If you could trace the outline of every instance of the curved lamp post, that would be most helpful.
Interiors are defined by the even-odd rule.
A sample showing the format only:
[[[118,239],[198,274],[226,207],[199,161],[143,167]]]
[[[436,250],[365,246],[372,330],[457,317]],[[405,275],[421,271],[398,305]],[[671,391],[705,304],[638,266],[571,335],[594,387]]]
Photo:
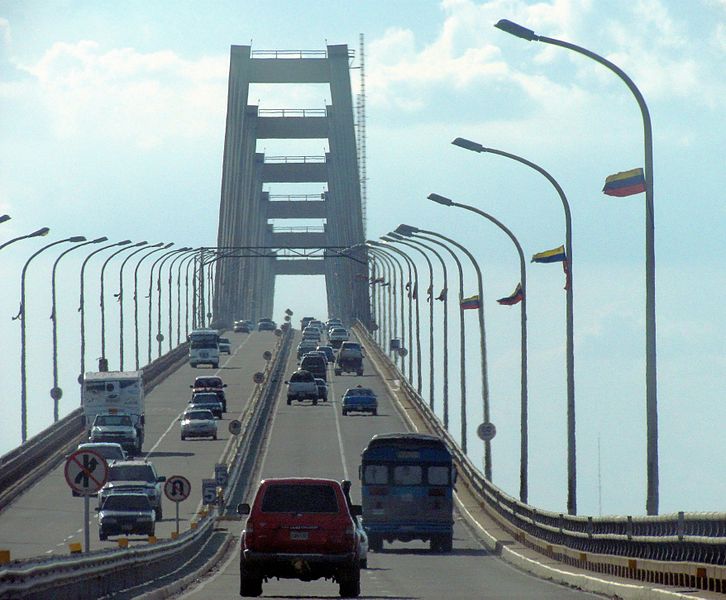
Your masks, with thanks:
[[[427,264],[429,273],[429,287],[426,295],[431,295],[429,310],[429,405],[433,412],[434,409],[435,385],[435,360],[434,337],[434,314],[433,295],[434,283],[433,266],[427,254],[419,247],[402,238],[404,237],[394,232],[390,232],[384,239],[388,240],[392,243],[397,243],[412,248],[421,254],[424,258]],[[421,369],[420,366],[420,351],[419,354],[419,374]]]
[[[134,272],[134,334],[135,360],[136,370],[140,369],[139,350],[138,312],[139,314],[138,301],[138,273],[142,262],[151,255],[170,246],[171,244],[165,246],[163,241],[147,247],[152,249],[138,260]]]
[[[646,292],[646,406],[647,428],[647,492],[646,509],[648,515],[657,515],[659,511],[659,478],[657,392],[656,347],[655,280],[655,246],[652,129],[648,107],[640,91],[628,75],[616,65],[603,57],[587,49],[565,41],[538,35],[531,30],[503,18],[494,26],[505,32],[529,41],[537,41],[565,48],[585,56],[601,64],[617,75],[626,85],[635,98],[640,110],[643,123],[644,137],[645,184]]]
[[[57,330],[56,291],[56,275],[57,267],[61,259],[67,254],[84,246],[108,241],[106,236],[92,240],[77,244],[63,251],[56,259],[53,264],[51,282],[51,308],[52,334],[52,353],[53,385],[50,394],[54,402],[54,422],[59,421],[59,402],[62,396],[62,390],[58,385],[57,346],[58,348]]]
[[[17,237],[10,240],[0,245],[0,250],[18,241],[34,237],[46,236],[50,230],[48,227],[44,227],[29,234]]]
[[[158,343],[158,357],[162,356],[162,344],[164,337],[161,331],[162,303],[162,275],[164,264],[172,257],[177,258],[179,253],[186,252],[192,248],[184,247],[169,252],[160,258],[157,280],[157,332],[156,339]],[[169,329],[171,329],[171,316],[172,312],[171,305],[171,265],[170,263],[169,274]]]
[[[80,272],[80,295],[79,304],[81,337],[80,340],[80,373],[78,382],[82,383],[83,378],[85,371],[85,298],[84,288],[85,290],[84,280],[85,268],[90,259],[97,254],[103,251],[114,247],[123,246],[130,244],[132,240],[123,240],[123,241],[107,245],[97,249],[90,253],[85,259],[82,264]]]
[[[520,304],[520,352],[521,358],[520,375],[520,501],[524,503],[528,502],[528,394],[527,339],[527,293],[525,260],[523,250],[518,240],[506,226],[493,216],[475,207],[455,202],[448,198],[435,194],[429,194],[429,199],[445,206],[452,206],[462,208],[483,216],[502,230],[514,244],[518,254],[520,267],[520,282],[522,297]]]
[[[74,236],[53,242],[42,247],[30,256],[24,265],[21,276],[21,296],[19,313],[13,320],[19,319],[21,326],[21,440],[23,444],[27,439],[27,384],[26,361],[26,304],[25,300],[26,276],[27,270],[32,260],[46,250],[59,244],[68,242],[73,243],[83,242],[87,239],[82,236]]]
[[[130,253],[123,261],[119,269],[119,291],[118,295],[119,309],[119,341],[120,363],[120,370],[124,372],[124,300],[123,277],[123,273],[125,265],[132,257],[146,249],[148,242],[145,241],[135,244],[138,249]]]
[[[491,153],[517,161],[535,170],[545,177],[556,190],[563,206],[565,219],[565,246],[566,250],[565,263],[567,275],[566,296],[566,346],[567,404],[567,436],[568,458],[568,496],[567,505],[569,514],[576,514],[577,508],[576,472],[577,468],[576,459],[575,401],[574,378],[574,279],[572,265],[572,227],[570,206],[563,189],[553,176],[542,167],[520,156],[495,149],[485,147],[480,144],[464,138],[457,138],[451,143],[465,149],[481,153]]]
[[[179,259],[184,258],[190,253],[194,253],[198,249],[187,248],[187,251],[180,251],[179,255],[174,257],[169,264],[168,289],[168,298],[169,312],[168,331],[169,335],[168,340],[169,351],[173,349],[172,341],[173,337],[172,304],[172,291],[173,269],[175,264]],[[181,260],[177,271],[177,341],[179,336],[181,316],[181,287],[180,283],[181,277]],[[180,344],[178,340],[176,345]]]
[[[436,256],[442,268],[443,276],[443,288],[440,300],[443,301],[443,337],[444,341],[443,346],[443,416],[444,426],[448,431],[449,423],[448,382],[448,288],[448,276],[446,264],[439,252],[432,247],[424,243],[419,239],[411,237],[406,238],[407,243],[424,248]],[[405,234],[399,232],[400,226],[396,230],[395,235],[404,238]],[[432,305],[435,300],[432,292]],[[434,407],[432,404],[432,411]]]
[[[411,304],[410,300],[413,299],[415,307],[416,327],[415,325],[416,339],[417,377],[416,389],[420,396],[422,392],[421,348],[420,337],[420,315],[418,293],[418,271],[415,263],[408,254],[397,248],[389,246],[398,240],[388,236],[381,236],[380,239],[384,241],[391,249],[401,254],[410,266],[413,271],[413,281],[410,283],[408,295],[409,301],[409,329],[411,329]],[[409,368],[410,376],[413,377],[412,359],[413,353],[412,351],[409,357]]]

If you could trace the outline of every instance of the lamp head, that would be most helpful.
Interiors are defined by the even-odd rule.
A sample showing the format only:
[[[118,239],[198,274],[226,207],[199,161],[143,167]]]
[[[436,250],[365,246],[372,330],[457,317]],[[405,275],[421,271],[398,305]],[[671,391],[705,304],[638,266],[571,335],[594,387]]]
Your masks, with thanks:
[[[149,243],[146,241],[141,241],[136,243],[133,247],[140,247],[145,245]],[[125,240],[123,241],[118,243],[117,245],[126,245],[132,242],[130,241],[132,240]]]
[[[539,37],[533,31],[506,19],[501,19],[493,26],[505,32],[528,41],[538,41]]]
[[[174,245],[174,242],[170,242],[163,246],[163,249],[167,249]]]
[[[28,237],[34,237],[45,236],[49,233],[50,229],[48,227],[44,227],[30,234],[29,235]]]
[[[0,216],[0,223],[6,222],[7,221],[11,219],[11,218],[9,215],[5,214]]]
[[[158,248],[163,246],[165,244],[162,242],[161,242],[148,246],[151,248]]]
[[[396,240],[388,236],[380,236],[380,239],[385,242],[392,243],[390,242],[395,242]]]
[[[86,237],[84,236],[74,236],[70,238],[67,240],[73,243],[83,242],[86,241]]]
[[[410,237],[414,234],[420,231],[418,228],[405,224],[401,224],[396,228],[395,232],[405,237]]]
[[[90,243],[94,243],[92,244],[104,242],[108,240],[109,239],[105,236],[102,237],[98,238],[97,238],[91,241]]]
[[[428,199],[440,204],[447,206],[451,206],[453,204],[452,200],[446,197],[442,196],[438,194],[433,193],[428,195]]]
[[[480,144],[476,142],[469,140],[465,138],[457,137],[451,143],[462,148],[480,153],[485,151],[484,147]]]

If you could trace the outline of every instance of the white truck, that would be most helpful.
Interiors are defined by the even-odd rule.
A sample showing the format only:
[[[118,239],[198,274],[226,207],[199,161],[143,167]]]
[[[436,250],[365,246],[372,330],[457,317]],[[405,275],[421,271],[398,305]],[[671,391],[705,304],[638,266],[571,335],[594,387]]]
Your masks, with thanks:
[[[110,371],[108,372],[89,372],[84,375],[82,393],[82,407],[90,441],[97,442],[117,442],[136,455],[141,453],[144,437],[144,391],[142,371]]]
[[[189,344],[189,366],[196,367],[201,364],[209,364],[214,368],[218,368],[220,360],[219,339],[219,331],[211,329],[193,330],[188,336]]]

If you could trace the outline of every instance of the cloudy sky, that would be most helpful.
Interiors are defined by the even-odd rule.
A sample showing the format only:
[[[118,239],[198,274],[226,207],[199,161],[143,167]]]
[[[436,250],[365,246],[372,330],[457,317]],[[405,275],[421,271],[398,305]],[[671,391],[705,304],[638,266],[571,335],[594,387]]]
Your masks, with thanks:
[[[19,443],[20,335],[17,315],[23,262],[44,244],[74,235],[176,243],[176,247],[213,245],[216,241],[230,44],[251,44],[254,50],[323,50],[326,44],[348,44],[357,54],[351,66],[359,66],[359,33],[365,34],[368,171],[367,232],[374,239],[404,222],[454,237],[474,252],[484,272],[492,419],[498,430],[494,445],[494,481],[516,496],[519,454],[519,311],[494,302],[512,291],[519,278],[516,254],[508,240],[488,222],[426,201],[431,191],[477,206],[502,220],[518,237],[528,255],[564,243],[563,211],[554,189],[535,171],[498,156],[473,154],[449,144],[458,135],[526,158],[546,168],[563,186],[572,207],[579,512],[643,514],[645,503],[644,194],[616,199],[601,194],[606,175],[643,166],[642,121],[635,101],[621,81],[597,63],[563,49],[514,38],[492,27],[502,17],[546,35],[581,45],[615,62],[636,82],[648,104],[653,124],[656,240],[661,511],[723,510],[726,495],[723,384],[726,360],[722,294],[726,284],[723,268],[726,108],[726,2],[722,0],[490,0],[315,1],[126,2],[3,0],[0,6],[0,210],[13,218],[0,226],[0,243],[48,225],[50,237],[19,242],[1,252],[0,328],[5,358],[0,365],[5,397],[0,428],[3,452]],[[556,265],[529,265],[530,502],[547,509],[563,510],[566,500],[565,439],[565,314],[562,270]],[[27,273],[29,431],[33,434],[52,422],[50,271],[57,249],[39,256]],[[59,367],[63,415],[78,404],[78,269],[89,248],[65,257],[58,270]],[[323,280],[286,277],[277,281],[274,318],[289,307],[299,314],[326,315]],[[330,98],[326,86],[251,86],[249,103],[265,108],[322,108]],[[98,257],[87,272],[88,362],[99,356]],[[476,316],[467,314],[470,420],[473,428],[480,420]],[[266,154],[322,154],[327,148],[324,139],[297,143],[259,142]],[[109,337],[118,340],[116,284],[108,280]],[[472,458],[480,465],[481,452],[471,430]],[[351,70],[354,90],[359,90],[359,69]],[[475,292],[475,282],[469,270],[466,284]],[[106,353],[116,361],[117,342]]]

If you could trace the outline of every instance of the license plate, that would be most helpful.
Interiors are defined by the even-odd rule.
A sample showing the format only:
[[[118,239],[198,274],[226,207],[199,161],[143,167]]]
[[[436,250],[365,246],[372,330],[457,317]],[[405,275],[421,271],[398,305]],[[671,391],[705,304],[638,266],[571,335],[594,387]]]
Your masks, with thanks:
[[[309,535],[308,532],[302,531],[291,531],[290,534],[290,539],[293,540],[308,540]]]

